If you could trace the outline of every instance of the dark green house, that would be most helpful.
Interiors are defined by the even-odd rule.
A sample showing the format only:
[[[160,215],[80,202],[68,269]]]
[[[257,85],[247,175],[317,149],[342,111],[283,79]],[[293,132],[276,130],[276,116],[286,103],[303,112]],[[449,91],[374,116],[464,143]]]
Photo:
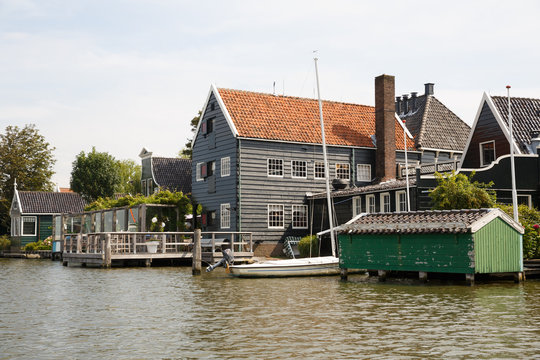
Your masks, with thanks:
[[[79,213],[83,211],[85,203],[79,194],[71,192],[47,192],[25,191],[18,191],[15,187],[15,191],[10,210],[12,246],[20,247],[32,242],[43,240],[52,235],[52,229],[53,215],[58,215],[62,213]]]
[[[523,273],[522,242],[523,227],[499,209],[474,209],[472,210],[420,211],[413,212],[362,214],[338,228],[340,267],[344,269],[358,269],[379,270],[383,275],[388,271],[417,271],[426,277],[431,272],[467,274],[467,279],[474,280],[474,274],[485,273]]]

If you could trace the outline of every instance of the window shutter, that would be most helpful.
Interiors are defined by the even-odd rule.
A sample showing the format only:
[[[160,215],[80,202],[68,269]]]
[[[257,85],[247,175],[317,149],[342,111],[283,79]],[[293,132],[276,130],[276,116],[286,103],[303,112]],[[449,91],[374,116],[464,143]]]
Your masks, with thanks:
[[[201,177],[203,178],[207,177],[207,164],[205,163],[206,164],[202,164],[201,169]]]
[[[206,226],[207,224],[207,214],[205,213],[204,212],[201,216],[202,225]]]
[[[207,125],[206,121],[203,121],[201,125],[201,131],[203,135],[206,135],[207,133]]]

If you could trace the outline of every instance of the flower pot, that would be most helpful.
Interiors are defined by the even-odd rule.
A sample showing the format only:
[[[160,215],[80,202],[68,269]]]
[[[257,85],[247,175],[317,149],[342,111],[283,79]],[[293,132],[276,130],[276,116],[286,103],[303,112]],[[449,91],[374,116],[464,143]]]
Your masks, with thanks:
[[[150,253],[157,253],[157,249],[159,244],[159,241],[148,241],[150,242],[146,242],[147,252]]]

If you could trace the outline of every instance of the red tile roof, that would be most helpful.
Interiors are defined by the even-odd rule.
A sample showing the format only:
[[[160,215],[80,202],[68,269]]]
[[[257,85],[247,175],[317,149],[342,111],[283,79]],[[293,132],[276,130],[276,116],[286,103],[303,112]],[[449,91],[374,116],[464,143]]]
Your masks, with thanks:
[[[311,143],[322,143],[320,124],[318,101],[314,99],[302,98],[287,96],[277,96],[269,94],[219,88],[219,94],[227,109],[240,137]],[[323,101],[323,113],[325,128],[326,144],[331,145],[366,147],[374,147],[370,136],[375,134],[375,108],[370,106],[328,101]],[[396,145],[397,149],[403,149],[403,135],[402,128],[396,119]],[[414,141],[408,138],[408,149],[414,149]]]

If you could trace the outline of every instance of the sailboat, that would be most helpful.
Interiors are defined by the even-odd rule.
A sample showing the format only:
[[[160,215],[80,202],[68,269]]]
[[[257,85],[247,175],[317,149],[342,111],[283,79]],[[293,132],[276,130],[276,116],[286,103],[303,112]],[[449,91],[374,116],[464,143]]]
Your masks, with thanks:
[[[262,262],[249,264],[231,265],[227,267],[228,274],[238,277],[282,277],[307,276],[336,275],[340,273],[339,264],[339,259],[336,255],[336,243],[334,231],[332,209],[332,203],[330,195],[330,188],[328,164],[326,146],[322,105],[319,87],[319,82],[317,62],[318,58],[314,57],[317,85],[318,101],[320,118],[322,141],[323,153],[325,168],[326,188],[329,222],[332,247],[332,256],[279,260],[270,260]]]

